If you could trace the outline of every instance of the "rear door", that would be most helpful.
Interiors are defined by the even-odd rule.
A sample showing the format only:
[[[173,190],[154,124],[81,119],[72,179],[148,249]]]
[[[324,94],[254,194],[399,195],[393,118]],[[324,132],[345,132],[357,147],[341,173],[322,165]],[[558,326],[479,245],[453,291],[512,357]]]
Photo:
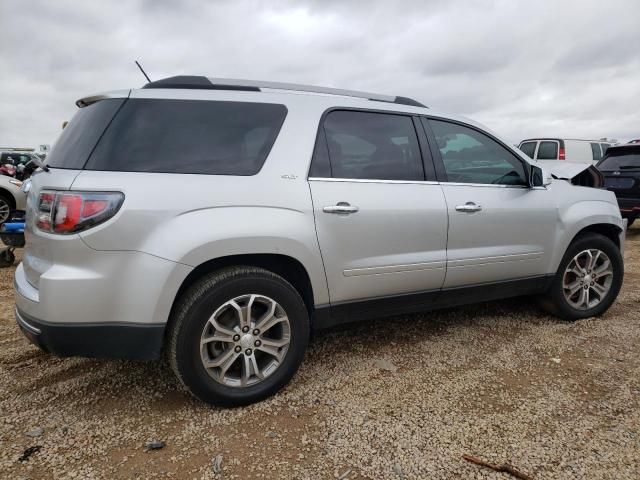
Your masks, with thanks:
[[[447,271],[444,288],[449,288],[528,278],[546,274],[545,267],[549,262],[557,220],[557,211],[553,197],[543,187],[529,188],[528,181],[527,164],[494,138],[472,126],[438,119],[423,120],[432,144],[437,145],[436,169],[448,204],[449,222],[447,253]]]
[[[424,131],[415,129],[417,120],[408,115],[355,110],[333,110],[326,114],[321,123],[309,178],[319,243],[325,267],[332,306],[340,303],[415,292],[436,291],[441,288],[445,277],[447,222],[446,204],[441,187],[433,179],[433,167],[427,150],[427,173],[425,177],[418,135],[424,136]]]

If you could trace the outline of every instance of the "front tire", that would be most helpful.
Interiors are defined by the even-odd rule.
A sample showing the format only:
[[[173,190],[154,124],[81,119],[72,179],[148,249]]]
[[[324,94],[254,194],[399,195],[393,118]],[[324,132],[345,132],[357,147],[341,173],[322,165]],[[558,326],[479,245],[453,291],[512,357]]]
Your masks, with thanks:
[[[619,248],[608,238],[602,235],[594,233],[587,233],[574,240],[567,250],[554,277],[551,288],[545,299],[544,305],[555,315],[563,319],[570,321],[602,315],[616,299],[621,288],[624,274],[624,264]]]
[[[168,350],[170,364],[177,377],[194,396],[205,402],[224,407],[252,404],[274,394],[288,383],[302,363],[309,337],[310,327],[307,309],[301,297],[294,287],[281,277],[261,268],[251,267],[233,267],[209,274],[196,282],[180,298],[171,319]]]

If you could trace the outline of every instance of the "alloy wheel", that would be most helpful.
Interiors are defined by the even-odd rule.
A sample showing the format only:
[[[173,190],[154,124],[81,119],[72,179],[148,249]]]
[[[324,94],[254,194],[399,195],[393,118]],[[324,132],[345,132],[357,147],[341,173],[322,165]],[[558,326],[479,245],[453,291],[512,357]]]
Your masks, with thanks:
[[[256,294],[250,294],[236,297],[226,302],[214,312],[208,320],[202,332],[200,343],[201,361],[208,374],[217,382],[230,387],[247,387],[262,381],[277,370],[282,363],[289,347],[291,336],[290,322],[283,307],[271,298]]]
[[[587,310],[595,307],[600,304],[609,292],[613,282],[614,273],[612,263],[609,258],[603,251],[596,249],[588,249],[580,252],[569,262],[563,276],[563,291],[566,301],[574,308],[580,310]]]

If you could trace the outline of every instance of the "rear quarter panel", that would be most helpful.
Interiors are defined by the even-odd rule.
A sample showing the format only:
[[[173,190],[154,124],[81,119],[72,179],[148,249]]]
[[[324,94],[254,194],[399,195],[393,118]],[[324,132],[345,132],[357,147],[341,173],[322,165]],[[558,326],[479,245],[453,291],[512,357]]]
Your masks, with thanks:
[[[326,282],[316,235],[311,198],[306,176],[312,153],[320,111],[313,116],[303,101],[293,106],[287,105],[288,113],[280,133],[261,171],[253,176],[233,176],[124,172],[83,171],[72,185],[72,190],[121,191],[126,195],[123,206],[116,216],[106,223],[81,234],[87,245],[97,250],[140,251],[193,267],[219,257],[240,254],[273,253],[291,256],[300,262],[309,274],[316,304],[329,303]],[[268,95],[256,94],[261,101],[270,100]]]

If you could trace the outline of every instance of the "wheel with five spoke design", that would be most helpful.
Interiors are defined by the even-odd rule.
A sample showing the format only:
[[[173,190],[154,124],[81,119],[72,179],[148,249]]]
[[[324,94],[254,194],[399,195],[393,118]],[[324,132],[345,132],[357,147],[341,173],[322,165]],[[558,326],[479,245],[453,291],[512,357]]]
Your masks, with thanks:
[[[579,237],[571,244],[564,256],[553,282],[548,298],[553,313],[567,320],[575,320],[600,315],[608,309],[617,296],[622,284],[624,269],[622,257],[618,247],[607,237],[594,233],[590,233]]]
[[[284,386],[296,372],[303,358],[309,335],[309,322],[307,309],[298,292],[284,279],[266,270],[253,267],[236,267],[218,271],[199,280],[182,295],[171,320],[168,351],[172,367],[177,376],[192,394],[204,401],[221,406],[245,405],[262,399],[274,393]]]

